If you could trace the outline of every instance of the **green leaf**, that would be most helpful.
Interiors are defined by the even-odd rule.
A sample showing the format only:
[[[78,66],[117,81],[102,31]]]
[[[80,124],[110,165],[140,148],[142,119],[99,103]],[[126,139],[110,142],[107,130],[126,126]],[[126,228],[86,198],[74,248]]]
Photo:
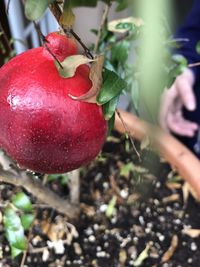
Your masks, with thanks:
[[[11,256],[13,259],[22,253],[23,253],[23,250],[15,248],[16,247],[11,246]]]
[[[149,256],[150,244],[147,244],[146,248],[141,252],[135,261],[134,260],[133,266],[137,267],[142,266],[143,263],[148,257]]]
[[[196,45],[196,50],[199,55],[200,53],[200,41],[198,41]]]
[[[115,112],[112,117],[108,122],[108,137],[110,135],[114,127],[115,119]]]
[[[117,96],[115,97],[105,104],[103,106],[103,110],[104,116],[106,120],[110,120],[113,116],[113,114],[114,114],[119,100],[119,96]]]
[[[111,62],[115,67],[116,63],[115,65],[116,61],[117,63],[123,65],[126,61],[128,58],[130,47],[130,42],[126,40],[123,41],[115,45],[112,49]]]
[[[114,195],[108,204],[106,211],[106,216],[109,218],[113,216],[116,211],[115,205],[116,207],[117,197],[115,196]]]
[[[19,216],[14,209],[8,206],[4,211],[3,221],[5,230],[6,237],[11,247],[14,247],[20,250],[25,250],[27,245],[27,241],[25,236],[24,234],[24,230]]]
[[[25,14],[27,18],[27,19],[32,20],[37,20],[41,18],[41,17],[44,13],[48,7],[48,5],[54,2],[56,0],[40,0],[42,1],[34,0],[26,0],[25,3]]]
[[[126,89],[127,87],[127,83],[122,79],[114,72],[107,69],[105,69],[103,73],[103,84],[99,94],[97,97],[97,103],[100,105],[102,105],[108,102],[115,97],[120,95],[122,91]]]
[[[116,10],[118,12],[122,11],[127,8],[128,8],[131,3],[131,0],[119,0],[117,1],[118,3]]]
[[[78,66],[91,62],[95,60],[90,59],[85,56],[81,55],[72,55],[74,56],[70,56],[66,58],[65,59],[65,60],[61,62],[61,64],[63,68],[55,61],[55,65],[58,70],[60,75],[64,78],[69,78],[74,76],[77,68],[78,68]]]
[[[12,197],[12,203],[19,209],[26,212],[31,212],[33,210],[32,205],[29,198],[25,193],[21,192],[18,193]]]
[[[29,230],[34,220],[34,214],[30,213],[26,214],[23,214],[21,217],[21,222],[24,229],[25,230]]]

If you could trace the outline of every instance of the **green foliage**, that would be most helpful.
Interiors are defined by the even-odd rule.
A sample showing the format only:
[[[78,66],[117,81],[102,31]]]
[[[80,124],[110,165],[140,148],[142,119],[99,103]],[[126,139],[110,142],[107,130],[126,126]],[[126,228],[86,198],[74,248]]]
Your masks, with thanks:
[[[122,91],[126,89],[127,87],[127,86],[126,82],[122,79],[114,72],[107,69],[105,69],[103,73],[103,84],[100,92],[97,98],[97,103],[100,105],[106,104],[107,103],[115,97],[120,95]]]
[[[3,221],[5,230],[6,237],[11,247],[11,254],[13,258],[15,257],[25,250],[27,245],[27,241],[25,236],[24,234],[24,230],[19,216],[15,210],[14,211],[13,207],[8,205],[4,211]]]
[[[14,258],[20,254],[26,249],[27,245],[27,239],[24,231],[29,230],[34,220],[34,215],[32,205],[29,198],[25,193],[21,192],[19,192],[12,197],[12,202],[9,204],[7,206],[4,210],[3,215],[3,221],[5,233],[7,239],[10,245],[11,249],[11,256]]]
[[[17,208],[25,212],[31,212],[32,210],[32,205],[29,198],[25,193],[21,192],[20,192],[16,194],[12,197],[12,202],[15,206]]]
[[[200,41],[198,41],[196,45],[196,50],[199,55],[200,53]]]
[[[36,20],[40,19],[48,7],[48,5],[54,2],[56,0],[44,0],[40,1],[36,0],[26,0],[25,5],[25,14],[27,18],[28,19],[34,21],[32,20]]]

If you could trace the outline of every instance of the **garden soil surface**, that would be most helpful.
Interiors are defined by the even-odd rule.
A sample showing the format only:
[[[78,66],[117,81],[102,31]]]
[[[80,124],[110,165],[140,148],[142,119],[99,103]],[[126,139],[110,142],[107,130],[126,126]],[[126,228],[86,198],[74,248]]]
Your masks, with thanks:
[[[25,262],[22,266],[22,254],[14,260],[11,259],[9,246],[4,234],[2,220],[3,208],[14,193],[20,189],[6,184],[0,184],[0,201],[1,206],[0,219],[0,267],[20,267],[24,266],[33,267],[68,267],[127,267],[131,266],[154,267],[200,267],[200,205],[194,194],[185,182],[172,169],[143,143],[144,149],[138,147],[141,159],[139,159],[134,149],[126,138],[115,133],[107,141],[100,156],[89,165],[81,170],[81,184],[80,191],[81,215],[76,221],[70,222],[61,214],[38,202],[35,197],[31,196],[37,214],[32,229],[27,233],[29,245],[24,257]],[[67,199],[69,192],[67,184],[67,174],[48,183],[49,187],[62,197]]]

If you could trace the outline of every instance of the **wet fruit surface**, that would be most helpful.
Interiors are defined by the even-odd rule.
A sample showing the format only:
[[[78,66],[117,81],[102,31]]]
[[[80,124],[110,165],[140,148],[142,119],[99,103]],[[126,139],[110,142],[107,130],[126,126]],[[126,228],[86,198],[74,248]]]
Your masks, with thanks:
[[[72,94],[76,96],[82,95],[90,89],[92,85],[89,79],[89,67],[85,65],[79,66],[76,71],[74,77],[66,79],[60,76],[54,64],[54,59],[44,46],[27,51],[16,57],[1,68],[0,73],[0,147],[4,150],[23,167],[39,172],[48,173],[60,173],[69,171],[77,168],[93,159],[97,155],[103,144],[105,139],[107,126],[102,113],[102,109],[95,104],[91,104],[77,101],[71,99],[67,94]],[[51,33],[47,38],[47,45],[60,61],[64,60],[68,56],[75,54],[77,51],[74,41],[66,37],[56,33]]]

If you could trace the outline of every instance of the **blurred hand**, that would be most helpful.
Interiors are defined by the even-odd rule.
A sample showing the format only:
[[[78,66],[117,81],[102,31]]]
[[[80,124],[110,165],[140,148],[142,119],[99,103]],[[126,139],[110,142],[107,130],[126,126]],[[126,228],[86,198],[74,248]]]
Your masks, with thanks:
[[[196,108],[196,101],[195,96],[193,91],[193,87],[195,79],[193,72],[189,69],[187,69],[178,77],[177,77],[174,83],[170,89],[166,89],[162,95],[160,108],[159,119],[160,126],[166,131],[170,131],[181,136],[186,136],[190,137],[194,136],[195,132],[198,128],[198,125],[195,123],[184,119],[182,112],[182,108],[185,107],[189,111],[194,111]]]

